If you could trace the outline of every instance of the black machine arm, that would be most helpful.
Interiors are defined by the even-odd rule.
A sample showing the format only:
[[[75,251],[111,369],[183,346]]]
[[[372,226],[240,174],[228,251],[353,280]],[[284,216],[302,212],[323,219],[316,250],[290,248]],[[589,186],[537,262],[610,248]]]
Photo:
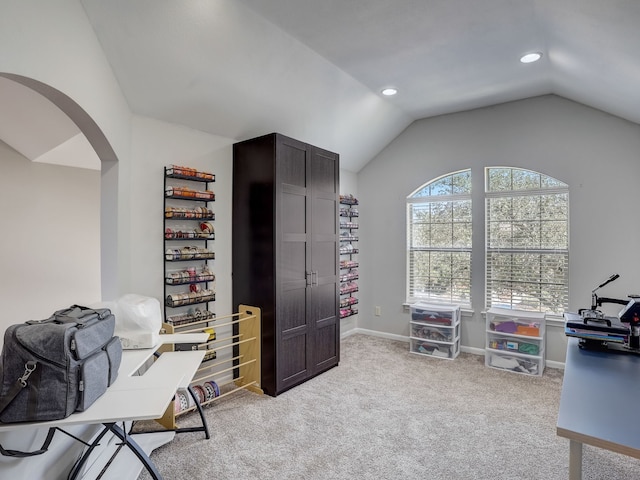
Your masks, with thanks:
[[[605,281],[593,290],[592,291],[592,304],[591,309],[596,310],[598,306],[600,306],[604,303],[615,303],[624,304],[628,303],[628,300],[620,300],[616,299],[606,298],[599,299],[596,293],[596,291],[619,278],[621,276],[618,274],[613,274]]]
[[[628,299],[618,299],[603,297],[596,297],[597,299],[596,300],[597,306],[602,306],[603,303],[612,303],[617,304],[626,305],[630,302],[629,301]]]
[[[592,291],[594,292],[598,289],[603,287],[615,280],[619,278],[621,276],[618,274],[612,274],[607,280],[601,284],[595,289]]]

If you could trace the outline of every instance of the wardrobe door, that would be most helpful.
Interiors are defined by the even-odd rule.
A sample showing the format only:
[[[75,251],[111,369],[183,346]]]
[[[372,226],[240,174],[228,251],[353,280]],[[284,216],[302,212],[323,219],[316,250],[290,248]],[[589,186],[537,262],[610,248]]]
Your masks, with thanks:
[[[299,383],[309,377],[312,365],[310,361],[309,350],[312,332],[307,320],[309,314],[311,293],[308,287],[311,281],[309,263],[311,244],[309,240],[311,227],[310,210],[308,199],[308,184],[310,160],[308,148],[306,144],[278,135],[276,145],[276,199],[277,204],[276,227],[276,322],[276,334],[277,392],[281,391]]]
[[[311,304],[309,323],[312,333],[311,352],[313,364],[313,375],[338,364],[339,358],[339,203],[339,155],[311,146],[310,192],[309,196],[311,207],[311,251],[310,268],[312,273]]]

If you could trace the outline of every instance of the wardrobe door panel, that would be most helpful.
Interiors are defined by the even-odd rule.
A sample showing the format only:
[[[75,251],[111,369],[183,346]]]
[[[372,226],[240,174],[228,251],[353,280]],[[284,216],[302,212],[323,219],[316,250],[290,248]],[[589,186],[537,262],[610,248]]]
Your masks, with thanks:
[[[308,375],[307,366],[307,354],[306,336],[302,335],[298,335],[290,338],[283,339],[279,347],[282,360],[279,366],[279,373],[278,377],[279,389],[290,387],[292,383],[297,383],[303,379]]]
[[[282,138],[277,147],[277,159],[278,181],[283,184],[293,185],[306,188],[308,179],[307,164],[308,152],[306,144],[290,139]]]
[[[277,317],[279,320],[279,330],[282,335],[302,334],[306,334],[307,326],[306,315],[307,317],[307,297],[306,290],[304,286],[297,288],[283,291],[278,300]]]
[[[337,278],[325,278],[329,276],[337,276],[338,270],[338,255],[335,241],[317,242],[314,243],[314,249],[313,253],[314,259],[313,266],[313,270],[317,272],[318,279],[318,283],[331,281],[335,284],[337,282]]]
[[[322,284],[322,283],[312,288],[312,314],[315,322],[331,320],[336,318],[336,288],[334,283],[330,283]]]
[[[295,281],[305,281],[306,277],[306,242],[302,241],[282,241],[280,248],[280,260],[279,267],[280,281],[283,285],[288,282]],[[306,283],[304,283],[298,287],[306,288]]]
[[[313,205],[313,231],[315,236],[322,235],[336,236],[338,226],[337,217],[337,204],[334,194],[332,198],[328,199],[322,198],[315,198]]]
[[[313,188],[319,191],[338,193],[338,186],[336,181],[339,171],[338,158],[337,154],[320,149],[316,147],[311,147],[312,162],[311,173],[313,180]]]
[[[280,209],[281,228],[283,233],[290,233],[305,234],[307,229],[306,220],[307,222],[307,200],[304,194],[305,190],[299,191],[288,191],[289,189],[283,188]]]
[[[321,372],[338,364],[339,358],[339,324],[335,321],[319,322],[314,335],[314,373],[316,374]]]

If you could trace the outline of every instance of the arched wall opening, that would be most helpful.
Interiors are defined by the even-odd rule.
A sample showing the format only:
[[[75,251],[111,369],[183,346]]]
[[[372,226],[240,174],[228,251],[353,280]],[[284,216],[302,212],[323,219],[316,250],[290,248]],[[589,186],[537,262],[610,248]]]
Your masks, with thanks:
[[[100,160],[99,199],[99,241],[100,295],[102,299],[111,299],[117,297],[118,291],[118,159],[111,145],[100,128],[87,112],[70,97],[56,89],[42,82],[27,77],[5,72],[0,72],[0,77],[24,86],[42,96],[54,105],[76,125]],[[69,249],[67,253],[71,259],[74,243],[74,238],[68,238]],[[47,242],[46,235],[39,231],[42,236],[42,247],[47,249]],[[16,208],[20,205],[14,198],[11,202]],[[38,265],[30,266],[34,272],[38,272]],[[24,258],[24,264],[29,266],[29,258]],[[37,292],[31,292],[35,295],[34,302],[37,298]],[[31,231],[22,234],[32,235]],[[82,198],[78,198],[78,202],[82,202]]]
[[[3,276],[3,287],[0,291],[4,312],[0,319],[0,333],[10,325],[50,315],[54,309],[81,302],[76,295],[96,300],[116,298],[118,290],[118,214],[119,164],[117,156],[104,134],[89,114],[72,99],[58,90],[31,78],[0,71],[0,87],[11,95],[16,89],[30,94],[11,102],[14,111],[10,112],[4,103],[1,115],[9,115],[8,121],[38,122],[54,129],[56,121],[76,124],[73,129],[85,144],[84,152],[98,158],[99,166],[89,169],[35,162],[11,145],[0,134],[0,198],[3,204],[0,243],[0,270]],[[26,463],[0,457],[0,469],[4,474],[35,478],[60,478],[66,475],[83,448],[82,444],[71,438],[57,436],[46,455],[38,456]],[[0,444],[30,452],[41,447],[47,428],[30,431],[0,433]],[[69,428],[72,434],[81,437],[92,434],[98,427],[80,425]],[[36,142],[37,130],[31,129],[22,133],[26,142]],[[52,122],[39,117],[38,112],[44,115],[43,110],[55,111]],[[80,238],[90,238],[91,248],[82,248]],[[34,103],[23,104],[24,98],[38,99]],[[78,212],[86,212],[92,218],[88,221]],[[44,225],[52,226],[56,236],[46,229]],[[67,228],[78,235],[65,235]],[[89,279],[82,278],[85,269],[88,273]],[[93,231],[85,237],[83,229]],[[0,350],[4,338],[0,334]],[[33,109],[34,104],[45,107]]]

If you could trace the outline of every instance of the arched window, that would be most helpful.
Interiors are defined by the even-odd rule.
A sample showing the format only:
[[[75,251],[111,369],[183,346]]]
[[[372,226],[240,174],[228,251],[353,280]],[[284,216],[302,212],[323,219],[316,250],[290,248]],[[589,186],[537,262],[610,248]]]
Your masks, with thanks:
[[[486,171],[486,307],[500,307],[560,314],[568,308],[569,222],[569,196],[568,185],[553,178],[533,171],[506,167],[488,167]]]
[[[407,296],[410,303],[421,300],[433,302],[455,303],[471,306],[472,205],[471,196],[471,170],[464,170],[438,178],[421,186],[407,198],[408,229],[407,234],[408,243],[407,256]]]
[[[454,172],[424,184],[407,198],[407,302],[425,301],[433,303],[451,303],[471,307],[471,256],[476,254],[478,262],[485,264],[485,285],[476,285],[475,292],[485,291],[484,306],[561,314],[568,309],[569,221],[569,186],[556,179],[532,170],[508,167],[486,167],[485,172],[485,191],[471,192],[471,170]],[[480,210],[484,204],[484,228],[486,233],[484,245],[476,244],[476,252],[472,247],[472,203]],[[478,211],[477,220],[483,217]]]

